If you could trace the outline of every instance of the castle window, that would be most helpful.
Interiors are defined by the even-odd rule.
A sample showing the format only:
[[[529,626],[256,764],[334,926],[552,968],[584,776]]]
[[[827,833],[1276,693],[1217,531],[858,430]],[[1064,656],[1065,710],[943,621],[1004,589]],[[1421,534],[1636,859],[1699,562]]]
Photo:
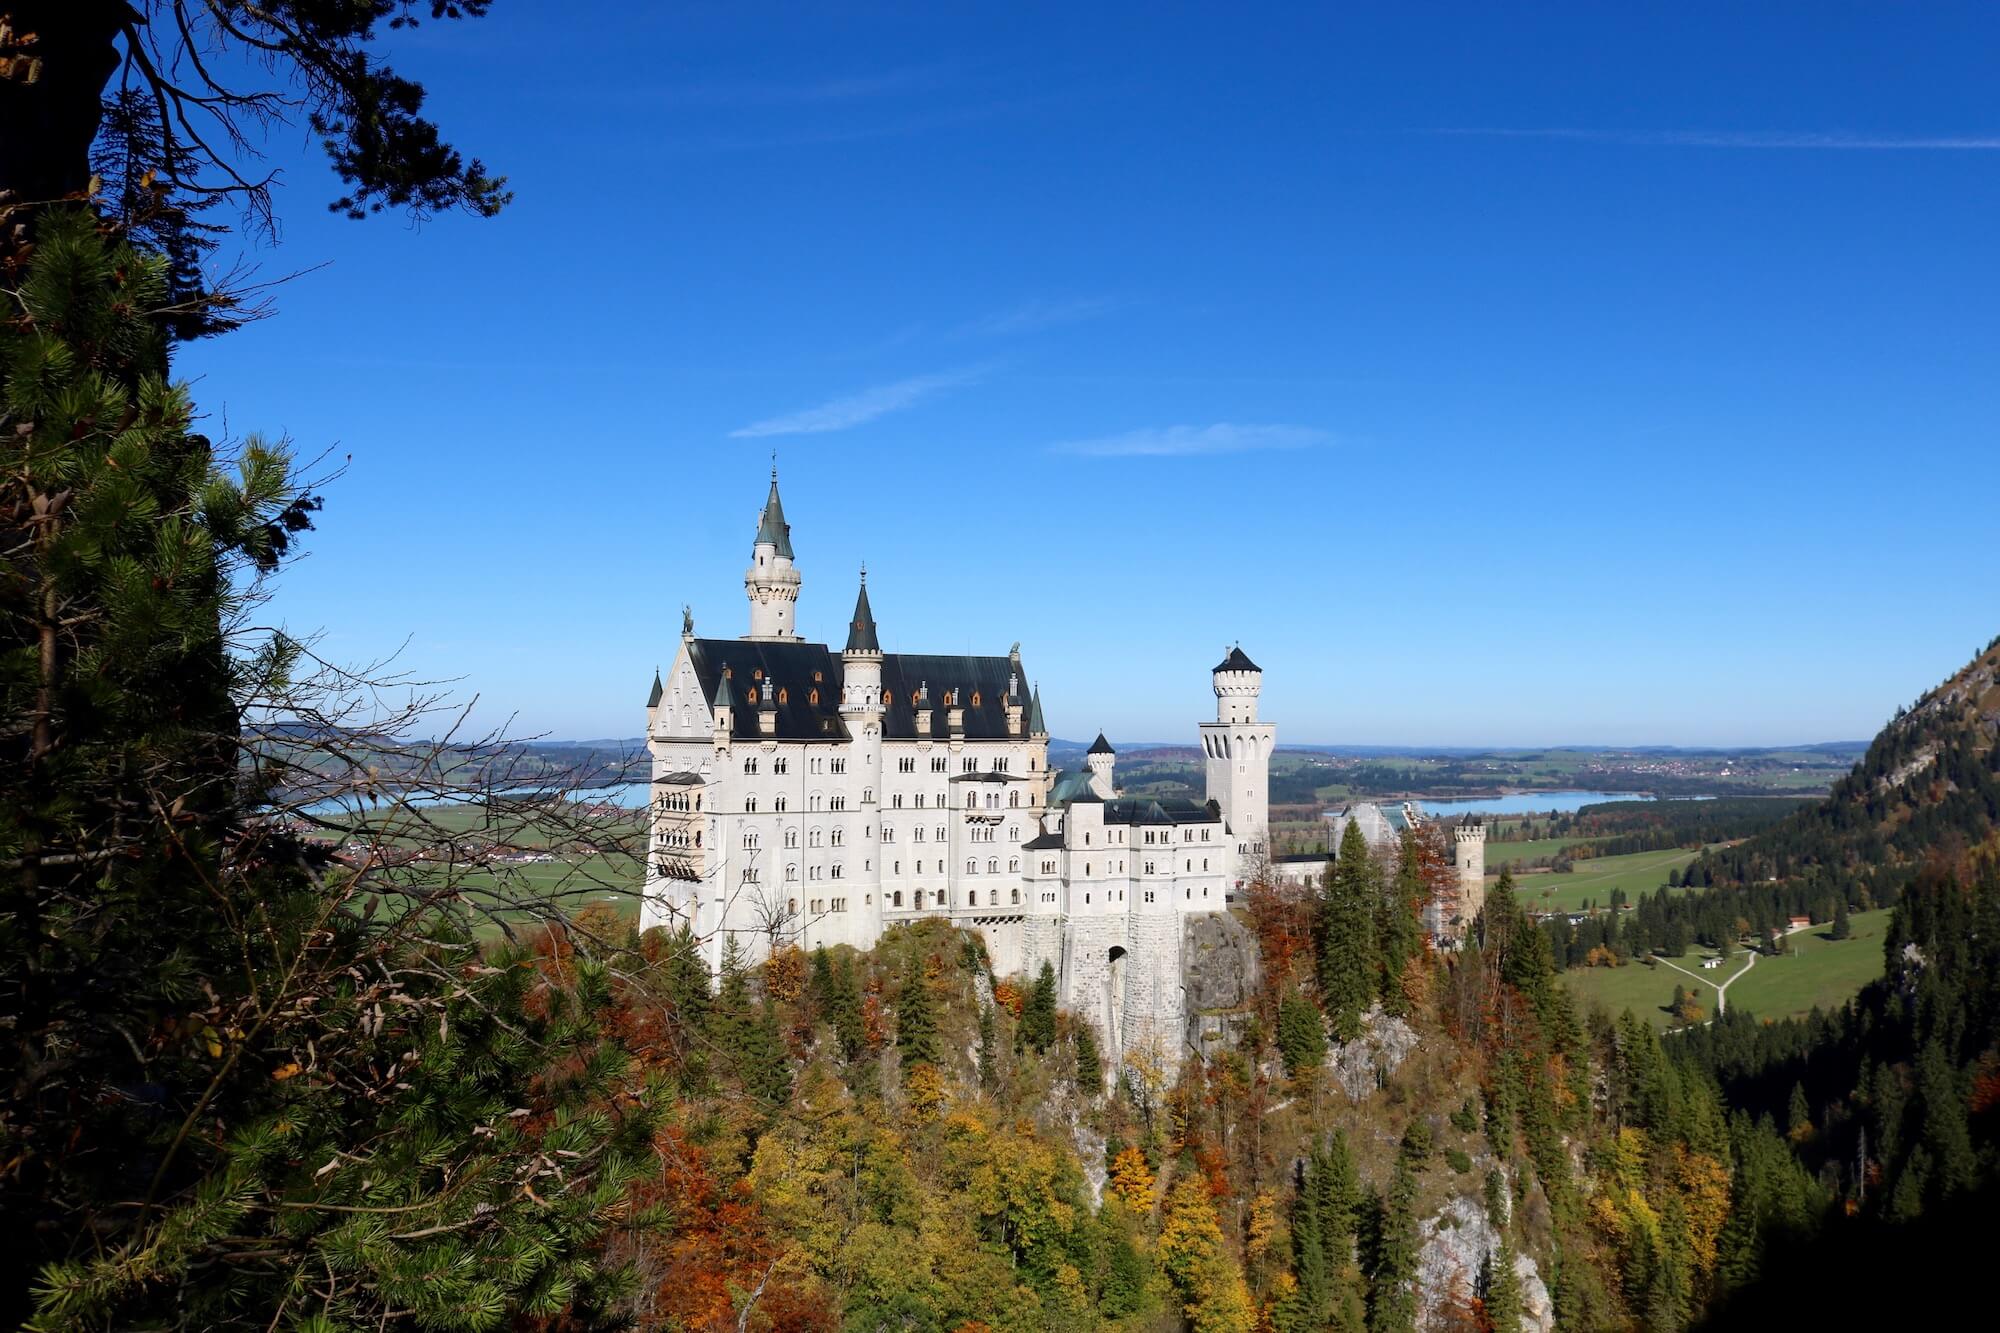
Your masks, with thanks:
[[[872,787],[864,787],[861,796],[862,803],[865,805],[874,803],[874,795]]]
[[[760,681],[764,678],[764,674],[760,668],[753,670],[752,681]]]
[[[756,813],[757,809],[757,797],[753,794],[745,796],[744,813]]]
[[[816,707],[819,703],[819,691],[815,688],[809,692],[809,704]]]
[[[977,872],[977,863],[975,859],[968,859],[966,863],[966,874],[974,874]]]
[[[759,702],[759,692],[754,686],[747,690],[746,698],[746,702],[753,705]]]
[[[756,758],[753,757],[745,759],[742,772],[747,775],[755,775],[758,771],[758,762]]]
[[[915,890],[913,904],[915,909],[920,910],[923,908],[925,891],[920,888]]]
[[[903,796],[900,792],[892,795],[892,809],[903,809]]]
[[[773,773],[781,775],[788,772],[789,764],[788,758],[780,756],[774,759],[773,766]]]
[[[797,879],[797,872],[798,868],[795,863],[786,866],[784,878],[786,882],[795,882]]]
[[[989,892],[988,906],[997,906],[997,889],[991,889]]]
[[[887,707],[893,703],[893,691],[884,689],[882,696],[883,706]]]
[[[1020,804],[1020,799],[1021,793],[1017,790],[1010,792],[1008,802],[1010,808],[1018,808]]]
[[[893,893],[893,906],[899,909],[903,907],[903,896],[902,891],[898,890]]]
[[[999,864],[997,858],[987,860],[987,873],[998,873],[999,869]]]
[[[774,798],[774,810],[779,813],[783,813],[787,807],[787,799],[785,795],[780,794]]]
[[[816,670],[813,674],[813,680],[815,683],[819,683],[823,681],[823,677],[822,672]]]
[[[1010,873],[1019,872],[1019,858],[1010,858],[1008,868]]]
[[[1019,889],[1014,889],[1010,891],[1010,903],[1013,905],[1019,905],[1020,899],[1020,893]]]
[[[975,690],[972,695],[971,703],[974,708],[981,707],[981,693]]]
[[[1086,906],[1090,903],[1091,899],[1091,895],[1087,892],[1084,899]]]
[[[788,690],[783,687],[779,687],[777,694],[777,701],[780,705],[784,705],[788,703]]]

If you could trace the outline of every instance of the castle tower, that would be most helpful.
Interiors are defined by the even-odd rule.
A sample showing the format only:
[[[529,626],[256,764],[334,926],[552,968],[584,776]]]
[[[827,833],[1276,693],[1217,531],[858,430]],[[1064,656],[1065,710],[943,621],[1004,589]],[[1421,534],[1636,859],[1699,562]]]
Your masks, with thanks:
[[[1264,853],[1268,816],[1268,768],[1275,741],[1275,726],[1257,721],[1262,670],[1236,645],[1212,671],[1212,683],[1217,702],[1216,722],[1200,725],[1205,761],[1206,796],[1217,804],[1239,850],[1239,878]]]
[[[796,603],[803,578],[793,563],[793,552],[780,499],[775,465],[768,495],[753,544],[752,561],[745,575],[745,591],[750,604],[750,632],[744,637],[755,640],[796,640]]]
[[[1115,751],[1101,731],[1086,754],[1086,765],[1091,775],[1091,788],[1094,794],[1105,800],[1111,800],[1115,794],[1113,779],[1113,770],[1115,762]]]
[[[1483,908],[1485,893],[1484,845],[1486,833],[1483,823],[1470,820],[1453,827],[1454,862],[1459,884],[1459,937],[1463,938],[1470,933],[1474,922]]]

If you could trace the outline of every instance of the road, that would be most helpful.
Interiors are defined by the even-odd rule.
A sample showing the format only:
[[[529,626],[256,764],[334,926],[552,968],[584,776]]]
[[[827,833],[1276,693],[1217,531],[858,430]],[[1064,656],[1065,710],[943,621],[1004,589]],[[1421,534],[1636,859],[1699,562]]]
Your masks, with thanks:
[[[1752,950],[1744,954],[1745,964],[1727,979],[1720,982],[1713,982],[1663,957],[1657,959],[1663,964],[1690,977],[1704,985],[1713,985],[1716,995],[1716,1012],[1718,1017],[1726,1013],[1726,990],[1736,980],[1747,974],[1755,964],[1758,954]]]

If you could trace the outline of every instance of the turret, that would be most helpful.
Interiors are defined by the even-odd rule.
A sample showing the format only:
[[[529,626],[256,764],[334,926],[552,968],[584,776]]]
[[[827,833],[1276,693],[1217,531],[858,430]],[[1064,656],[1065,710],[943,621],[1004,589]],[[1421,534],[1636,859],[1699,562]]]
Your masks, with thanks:
[[[1222,662],[1212,670],[1213,690],[1217,700],[1216,722],[1225,724],[1257,723],[1258,700],[1261,693],[1261,670],[1238,646],[1233,646]]]
[[[719,751],[728,749],[733,732],[733,711],[735,702],[731,685],[730,669],[726,661],[722,666],[712,707],[713,741],[715,748]]]
[[[796,603],[803,578],[794,565],[789,526],[783,515],[775,465],[772,470],[770,488],[753,543],[752,561],[745,575],[745,591],[750,604],[750,631],[746,638],[762,640],[796,640]]]
[[[778,719],[777,686],[772,680],[766,680],[759,694],[758,730],[761,737],[769,738],[776,736]]]
[[[875,712],[880,710],[883,656],[868,596],[865,567],[861,571],[860,584],[849,634],[842,653],[843,677],[841,709],[845,713]]]
[[[1115,762],[1115,751],[1101,731],[1086,754],[1086,766],[1091,775],[1091,787],[1094,793],[1102,799],[1109,800],[1116,794],[1113,782],[1113,770]]]

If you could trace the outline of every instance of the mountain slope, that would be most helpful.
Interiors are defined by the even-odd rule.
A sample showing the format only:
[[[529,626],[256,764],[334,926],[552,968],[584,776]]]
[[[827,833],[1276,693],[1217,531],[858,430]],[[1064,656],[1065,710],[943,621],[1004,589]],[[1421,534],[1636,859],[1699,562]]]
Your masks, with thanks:
[[[1746,882],[1805,877],[1836,883],[1860,882],[1876,902],[1890,901],[1925,859],[1939,858],[1964,868],[2000,852],[2000,679],[2000,639],[1995,639],[1970,663],[1891,719],[1847,777],[1836,783],[1827,799],[1790,817],[1771,830],[1710,858],[1718,877]]]

